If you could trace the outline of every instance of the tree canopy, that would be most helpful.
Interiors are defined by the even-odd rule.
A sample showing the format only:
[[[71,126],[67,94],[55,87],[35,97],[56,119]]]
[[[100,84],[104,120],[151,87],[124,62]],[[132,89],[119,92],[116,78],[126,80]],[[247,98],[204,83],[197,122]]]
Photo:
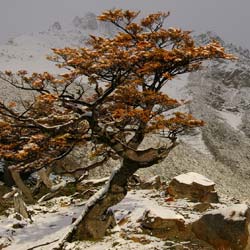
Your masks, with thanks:
[[[162,87],[177,75],[198,70],[203,60],[215,58],[231,59],[233,57],[226,53],[219,43],[215,41],[205,46],[196,46],[195,42],[189,32],[176,28],[164,29],[163,24],[169,13],[157,13],[138,20],[139,12],[117,9],[107,11],[99,16],[99,20],[113,23],[117,28],[117,34],[111,38],[91,36],[85,47],[73,48],[53,49],[54,55],[49,58],[57,63],[58,67],[66,69],[65,73],[55,76],[47,72],[29,74],[25,70],[21,70],[15,74],[9,71],[0,74],[0,78],[7,82],[15,87],[35,94],[34,98],[28,102],[19,103],[0,101],[0,157],[12,161],[18,170],[37,169],[51,163],[67,154],[76,145],[83,145],[90,141],[96,145],[96,155],[103,155],[123,157],[127,149],[135,151],[143,140],[146,134],[159,130],[165,130],[167,139],[175,142],[177,134],[187,128],[203,125],[202,121],[196,119],[189,114],[178,112],[169,115],[169,111],[183,104],[162,92]]]

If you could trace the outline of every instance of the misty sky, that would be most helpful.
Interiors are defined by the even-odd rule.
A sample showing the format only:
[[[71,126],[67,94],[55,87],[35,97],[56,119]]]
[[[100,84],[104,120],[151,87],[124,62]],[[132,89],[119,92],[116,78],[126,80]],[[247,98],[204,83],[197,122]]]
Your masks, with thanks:
[[[250,0],[158,0],[0,0],[0,42],[4,42],[9,38],[22,33],[29,33],[33,31],[40,31],[47,30],[50,25],[55,21],[59,21],[62,23],[69,23],[76,15],[80,16],[89,11],[99,14],[104,10],[116,7],[136,10],[140,10],[147,13],[159,11],[170,11],[171,15],[168,21],[170,26],[178,26],[185,29],[203,32],[210,30],[214,31],[228,42],[232,42],[250,49]]]

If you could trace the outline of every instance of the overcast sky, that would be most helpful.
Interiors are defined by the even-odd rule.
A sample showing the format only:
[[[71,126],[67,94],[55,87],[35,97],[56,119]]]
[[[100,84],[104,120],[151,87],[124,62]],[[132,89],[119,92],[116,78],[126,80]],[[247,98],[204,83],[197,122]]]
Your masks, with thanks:
[[[0,42],[6,41],[9,38],[18,34],[47,30],[50,25],[55,21],[59,21],[63,23],[70,22],[76,15],[80,16],[89,11],[99,14],[104,10],[116,7],[136,10],[140,10],[145,13],[160,11],[170,11],[171,15],[168,22],[170,26],[178,26],[185,29],[203,32],[210,30],[214,31],[222,37],[226,41],[235,43],[244,47],[250,49],[250,0],[159,0],[0,0]]]

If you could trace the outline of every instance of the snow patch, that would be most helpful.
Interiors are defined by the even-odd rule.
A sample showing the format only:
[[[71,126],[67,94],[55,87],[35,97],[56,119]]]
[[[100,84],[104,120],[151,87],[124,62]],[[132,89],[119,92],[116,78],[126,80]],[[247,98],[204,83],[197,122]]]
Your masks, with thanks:
[[[211,214],[215,215],[216,214],[220,214],[227,220],[239,221],[244,220],[246,219],[245,215],[249,209],[247,205],[245,204],[235,204],[235,205],[228,207],[215,210],[213,210],[207,213],[207,214]]]
[[[241,113],[237,113],[237,114],[231,112],[225,111],[218,111],[223,120],[225,120],[230,126],[236,130],[239,130],[239,127],[242,121],[242,115]]]
[[[21,222],[11,217],[7,218],[2,217],[1,220],[0,235],[5,238],[10,238],[12,242],[11,245],[4,249],[9,250],[17,249],[20,250],[26,250],[29,248],[48,242],[52,242],[55,240],[60,238],[60,236],[68,230],[68,226],[72,223],[72,218],[77,218],[82,208],[78,207],[61,207],[46,213],[46,209],[41,213],[32,216],[34,223],[27,223],[23,228],[19,229],[12,229],[12,225]],[[52,249],[52,246],[55,246],[55,243],[38,249]],[[42,210],[42,207],[39,207],[37,211]]]
[[[197,133],[190,135],[182,135],[180,136],[180,140],[189,145],[193,148],[201,153],[202,153],[210,157],[212,157],[212,155],[205,143],[202,136],[202,133],[198,127],[197,130],[196,128]]]
[[[209,179],[202,175],[194,172],[190,172],[188,173],[179,175],[179,176],[174,177],[174,179],[181,183],[188,185],[192,185],[190,184],[195,183],[205,186],[211,186],[215,185],[215,183]]]
[[[185,74],[178,76],[177,76],[172,80],[166,83],[162,90],[163,92],[169,95],[169,97],[174,98],[180,100],[186,100],[190,99],[190,95],[189,95],[187,90],[188,78],[189,74],[185,73],[187,74]]]
[[[184,217],[178,214],[175,211],[156,205],[153,206],[149,208],[151,209],[146,210],[145,213],[149,213],[148,216],[149,217],[153,217],[151,220],[152,222],[154,219],[154,217],[160,217],[160,218],[165,219],[169,219],[184,220]]]

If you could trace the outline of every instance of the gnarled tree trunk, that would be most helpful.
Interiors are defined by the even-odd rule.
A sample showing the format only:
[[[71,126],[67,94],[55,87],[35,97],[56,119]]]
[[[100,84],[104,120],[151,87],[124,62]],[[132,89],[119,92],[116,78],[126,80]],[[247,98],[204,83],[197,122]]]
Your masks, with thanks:
[[[71,230],[64,238],[62,244],[66,241],[82,240],[87,239],[100,239],[105,235],[106,231],[110,226],[112,221],[112,214],[109,213],[108,209],[113,206],[120,202],[126,196],[128,189],[128,182],[129,178],[137,171],[139,167],[137,163],[130,160],[124,159],[122,163],[120,168],[114,171],[109,180],[107,184],[89,200],[85,206],[85,208],[81,215],[74,223]]]
[[[10,167],[9,169],[11,173],[13,179],[16,185],[22,192],[25,196],[30,204],[33,204],[35,202],[33,197],[32,194],[31,190],[25,185],[21,177],[19,172],[13,168]]]
[[[123,160],[120,168],[114,171],[106,185],[88,200],[82,213],[77,220],[73,223],[71,228],[67,234],[63,238],[58,247],[53,249],[62,249],[65,242],[69,242],[77,240],[94,239],[99,239],[104,236],[112,221],[112,216],[108,209],[121,201],[126,196],[128,189],[128,182],[130,177],[140,168],[147,168],[162,161],[177,144],[178,143],[173,143],[170,147],[163,147],[155,149],[151,148],[143,151],[127,150],[124,154]]]

